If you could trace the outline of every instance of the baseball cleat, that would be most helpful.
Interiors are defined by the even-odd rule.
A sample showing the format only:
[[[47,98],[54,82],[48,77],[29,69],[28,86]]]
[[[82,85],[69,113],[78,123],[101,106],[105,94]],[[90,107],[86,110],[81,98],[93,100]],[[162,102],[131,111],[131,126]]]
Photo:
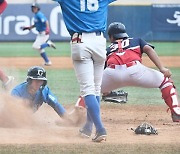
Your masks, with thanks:
[[[47,43],[49,46],[55,49],[56,49],[56,47],[54,43],[50,40],[48,40]]]
[[[104,101],[118,103],[127,103],[127,99],[128,93],[123,91],[124,90],[120,90],[118,91],[111,91],[109,94],[105,95],[102,96],[102,100]]]
[[[8,76],[8,81],[5,83],[3,83],[4,90],[5,88],[7,90],[8,88],[9,90],[12,85],[14,81],[14,77],[12,76]]]
[[[92,138],[92,141],[95,142],[99,142],[106,141],[107,137],[107,134],[105,129],[104,129],[100,132],[96,132],[95,136]]]
[[[79,130],[80,136],[81,136],[85,138],[89,138],[91,135],[91,131],[90,131],[86,129],[82,128]]]
[[[178,115],[173,112],[171,113],[172,121],[175,122],[180,122],[180,115]]]
[[[49,62],[45,62],[44,65],[47,66],[51,66],[52,64],[52,62],[50,60]]]

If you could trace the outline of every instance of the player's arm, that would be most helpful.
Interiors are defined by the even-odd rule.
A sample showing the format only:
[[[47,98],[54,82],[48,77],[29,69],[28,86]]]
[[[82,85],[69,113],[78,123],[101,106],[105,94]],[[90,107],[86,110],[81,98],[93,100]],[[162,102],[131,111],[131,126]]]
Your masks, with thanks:
[[[46,22],[46,28],[45,33],[47,36],[50,32],[50,28],[48,20],[46,20],[45,24]]]
[[[21,97],[21,96],[18,90],[17,89],[13,89],[11,92],[11,95],[17,97]]]
[[[52,107],[57,113],[58,115],[62,117],[66,111],[62,105],[60,104],[55,96],[47,86],[45,86],[42,92],[43,98],[45,103],[46,103]]]
[[[32,26],[26,26],[22,27],[23,32],[25,30],[30,30],[36,26],[34,25],[30,25]]]
[[[161,72],[163,73],[165,77],[170,77],[172,73],[171,73],[169,69],[165,68],[161,62],[157,54],[153,48],[148,44],[146,44],[143,48],[143,52],[146,53],[151,60],[157,67],[160,71]]]

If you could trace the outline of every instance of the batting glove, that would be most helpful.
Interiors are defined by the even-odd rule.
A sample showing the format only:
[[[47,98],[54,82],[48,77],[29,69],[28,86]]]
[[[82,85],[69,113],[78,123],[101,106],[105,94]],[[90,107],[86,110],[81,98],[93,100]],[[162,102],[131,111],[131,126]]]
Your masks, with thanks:
[[[24,31],[25,30],[30,30],[32,28],[28,27],[22,27],[20,28]]]

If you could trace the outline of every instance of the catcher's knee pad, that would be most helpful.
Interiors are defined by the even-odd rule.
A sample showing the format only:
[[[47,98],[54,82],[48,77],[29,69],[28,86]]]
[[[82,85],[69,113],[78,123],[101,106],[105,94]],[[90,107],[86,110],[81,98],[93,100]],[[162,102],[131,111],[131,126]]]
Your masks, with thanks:
[[[172,112],[177,113],[175,114],[180,115],[180,107],[178,99],[177,92],[172,80],[171,80],[167,78],[165,78],[165,79],[161,85],[160,88],[162,93],[162,97],[167,105],[168,105],[171,111]]]

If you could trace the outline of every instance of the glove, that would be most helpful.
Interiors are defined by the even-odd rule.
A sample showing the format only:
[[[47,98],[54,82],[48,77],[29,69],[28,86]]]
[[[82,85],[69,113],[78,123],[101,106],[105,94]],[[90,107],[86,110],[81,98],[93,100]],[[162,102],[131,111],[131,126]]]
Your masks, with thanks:
[[[24,31],[25,30],[31,30],[31,28],[29,27],[22,27],[20,28]]]
[[[158,135],[158,133],[156,129],[151,125],[147,123],[143,123],[140,125],[134,130],[135,134],[143,134],[148,135],[153,134]]]
[[[104,95],[102,96],[102,100],[106,102],[119,103],[127,103],[127,99],[128,93],[122,90],[118,90],[120,91],[111,91],[108,95]]]
[[[47,27],[45,31],[45,34],[48,35],[49,35],[50,31],[51,30]]]

